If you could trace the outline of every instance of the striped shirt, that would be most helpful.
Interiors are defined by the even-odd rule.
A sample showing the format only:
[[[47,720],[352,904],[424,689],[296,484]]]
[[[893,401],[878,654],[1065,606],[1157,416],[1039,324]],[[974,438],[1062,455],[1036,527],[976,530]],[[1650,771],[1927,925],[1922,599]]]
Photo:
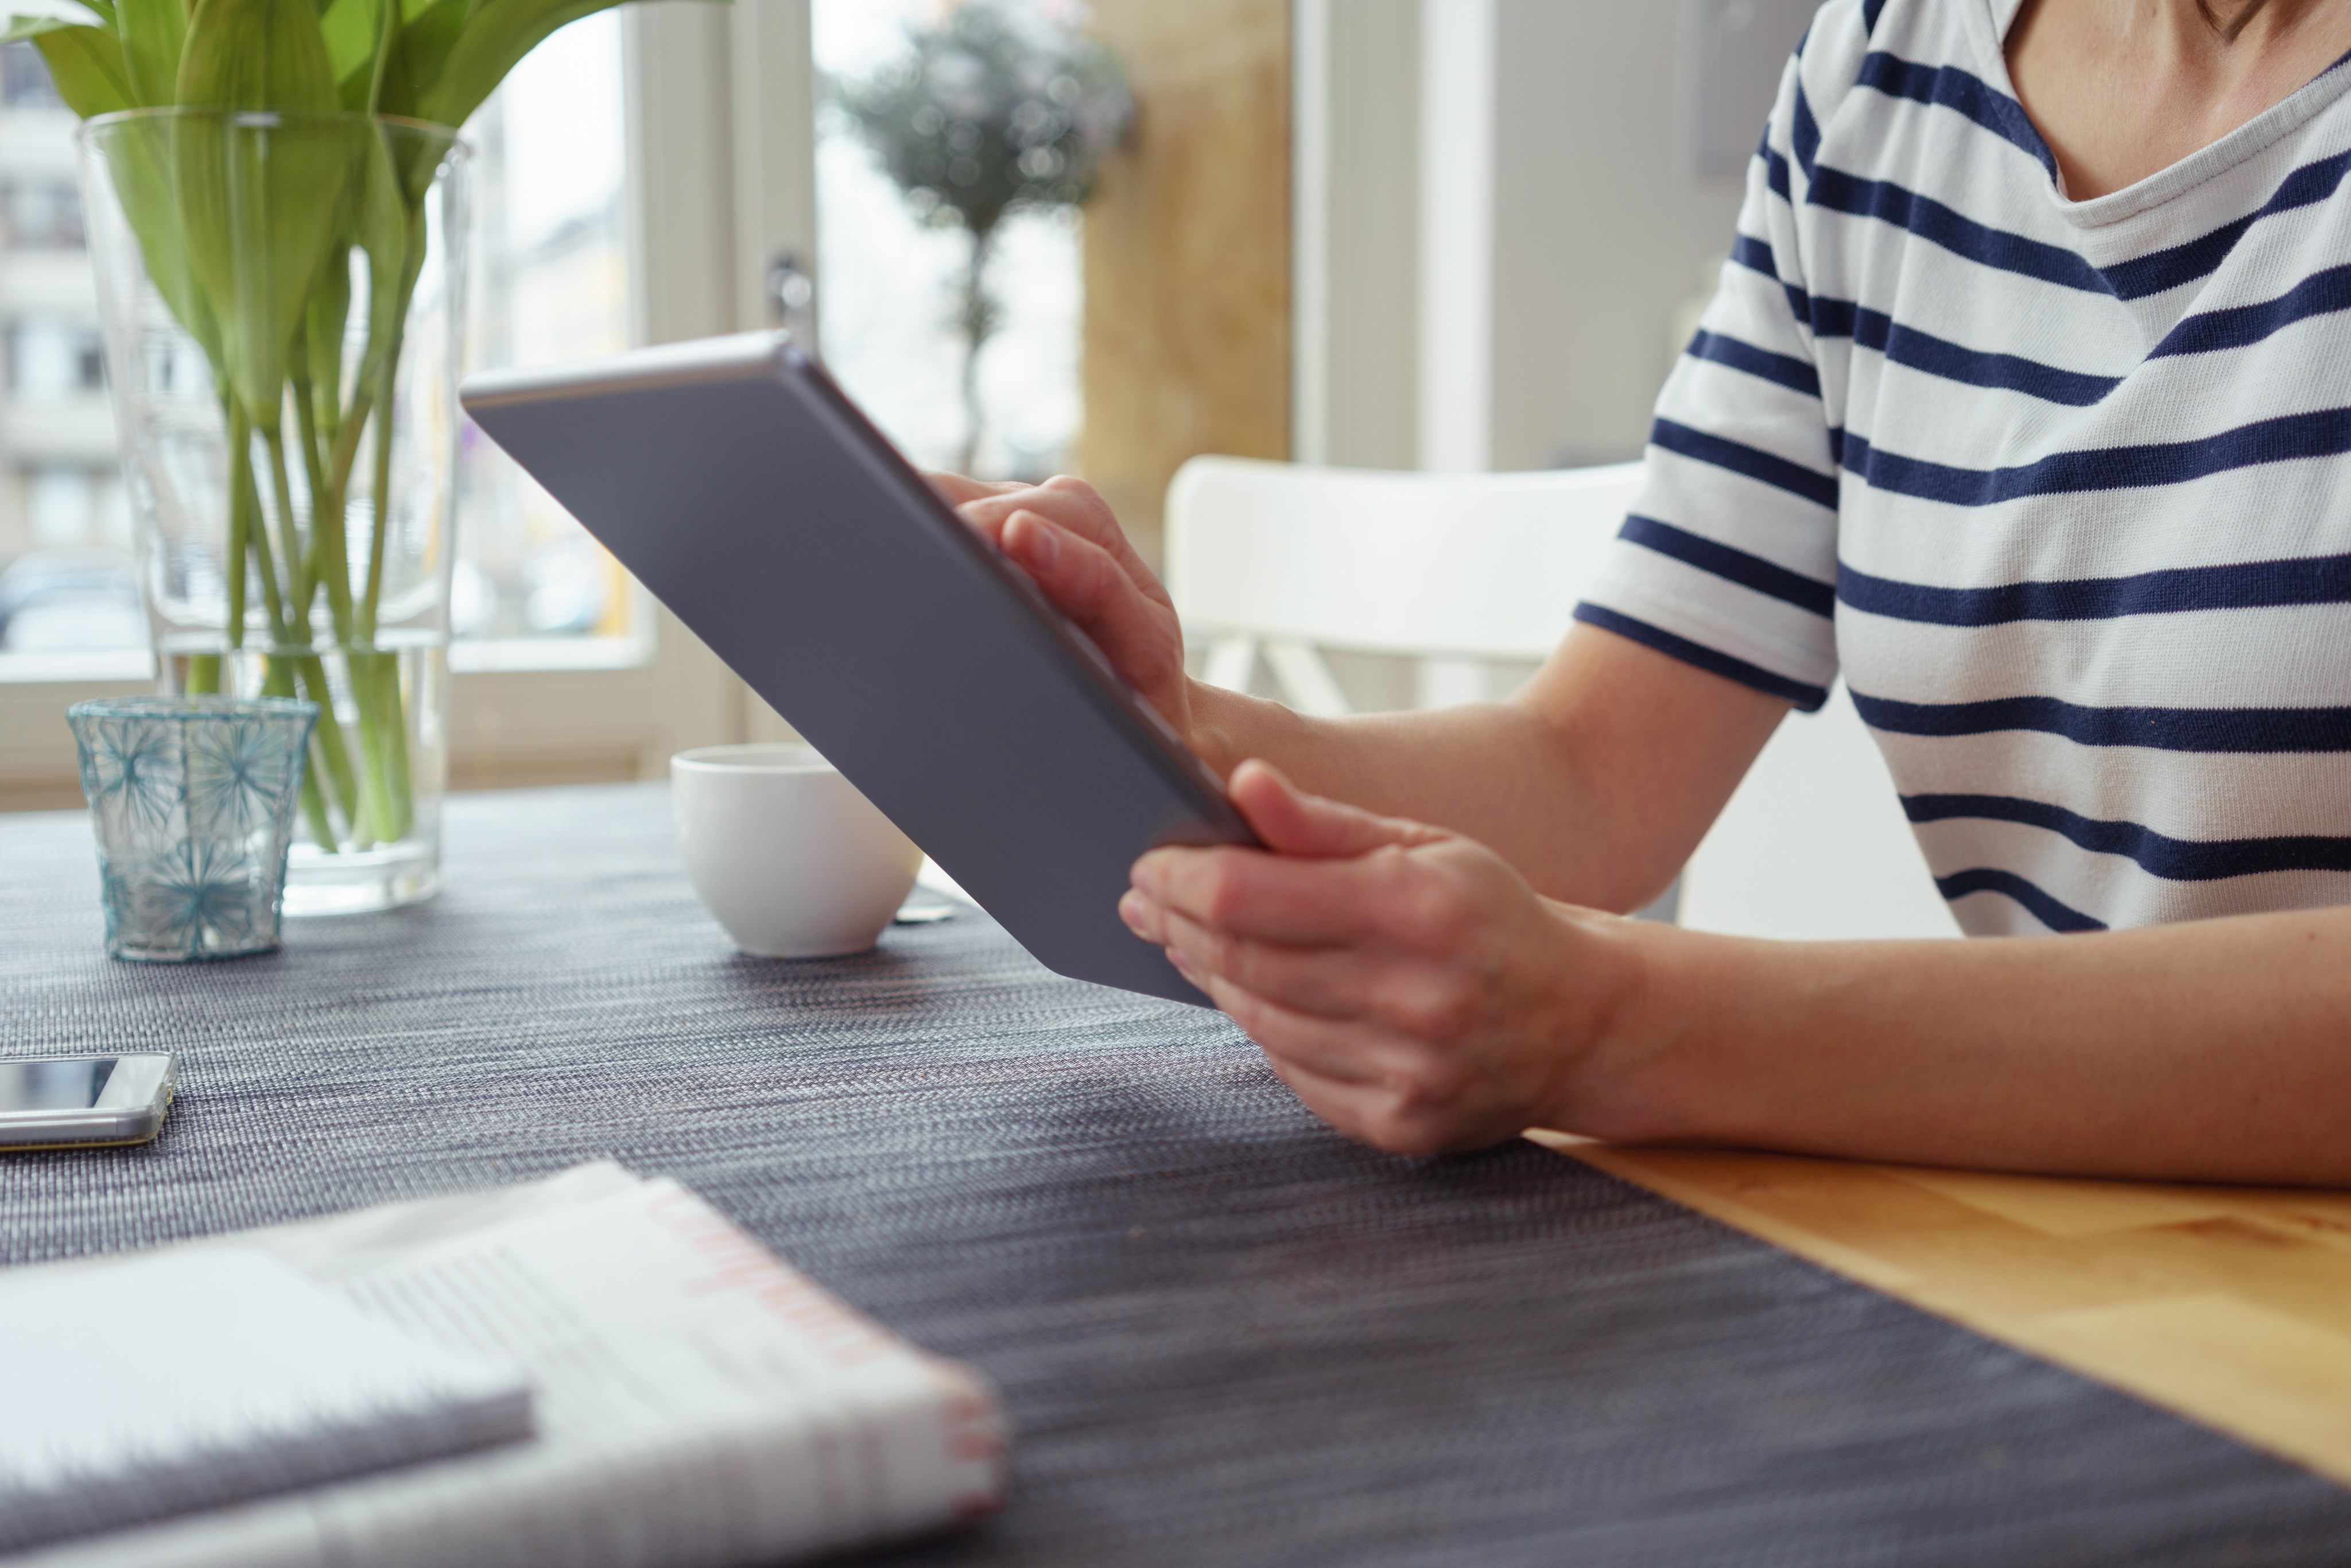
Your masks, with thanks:
[[[1796,53],[1750,174],[1731,266],[1659,401],[1643,491],[1577,617],[1811,709],[1840,674],[1883,750],[1940,890],[1972,935],[2090,930],[2351,901],[2351,67],[2342,63],[2207,149],[2119,193],[2074,203],[2010,85],[2001,44],[2020,0],[1830,0]]]

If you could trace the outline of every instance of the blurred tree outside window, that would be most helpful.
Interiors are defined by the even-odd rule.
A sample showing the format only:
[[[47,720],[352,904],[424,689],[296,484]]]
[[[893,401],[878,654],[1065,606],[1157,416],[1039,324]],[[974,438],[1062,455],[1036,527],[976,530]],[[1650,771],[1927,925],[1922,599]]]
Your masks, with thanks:
[[[1133,109],[1115,59],[1085,35],[1085,7],[1058,0],[815,0],[815,61],[828,86],[820,117],[817,161],[820,340],[830,369],[916,463],[1005,477],[1040,478],[1067,465],[1080,423],[1078,362],[1081,303],[1078,208],[1092,190],[1098,163],[1123,137]]]

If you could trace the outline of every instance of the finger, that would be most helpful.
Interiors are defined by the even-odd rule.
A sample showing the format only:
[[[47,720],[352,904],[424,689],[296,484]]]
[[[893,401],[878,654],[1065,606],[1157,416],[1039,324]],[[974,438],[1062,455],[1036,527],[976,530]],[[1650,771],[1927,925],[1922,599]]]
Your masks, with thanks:
[[[1136,553],[1112,509],[1092,487],[1075,479],[1057,477],[1040,486],[977,498],[961,508],[968,522],[999,540],[1004,526],[1017,510],[1032,510],[1105,552],[1150,597],[1165,600],[1165,592],[1156,577]]]
[[[1438,1015],[1448,990],[1426,960],[1384,946],[1298,946],[1243,937],[1201,925],[1174,912],[1160,911],[1153,923],[1157,943],[1182,956],[1194,967],[1293,1010],[1333,1020],[1361,1020],[1415,1038],[1440,1033],[1449,1019]]]
[[[1217,976],[1196,970],[1187,974],[1272,1060],[1338,1082],[1379,1088],[1393,1092],[1394,1085],[1410,1079],[1412,1047],[1364,1025],[1324,1019],[1287,1009]]]
[[[1384,939],[1402,893],[1399,885],[1409,868],[1390,857],[1348,860],[1294,859],[1239,847],[1170,848],[1151,852],[1136,862],[1131,873],[1133,887],[1155,906],[1233,936],[1298,946],[1349,946]]]
[[[952,506],[959,506],[984,497],[1030,487],[1019,482],[989,482],[946,471],[925,472],[924,476],[935,491]]]
[[[1123,567],[1141,580],[1156,583],[1157,578],[1137,552],[1107,500],[1089,484],[1072,476],[1058,475],[1048,479],[1039,488],[1056,506],[1066,506],[1078,519],[1077,529],[1110,552]]]
[[[1357,857],[1386,845],[1426,843],[1444,835],[1439,831],[1402,820],[1381,817],[1349,805],[1301,791],[1270,763],[1252,758],[1235,768],[1227,792],[1268,848],[1287,855],[1328,858]]]
[[[1000,547],[1004,521],[1008,513],[999,508],[988,507],[978,502],[962,504],[956,507],[957,515],[968,528]]]
[[[1312,1112],[1350,1138],[1392,1152],[1419,1156],[1439,1154],[1459,1143],[1459,1130],[1441,1098],[1413,1091],[1422,1075],[1410,1053],[1374,1031],[1293,1015],[1249,1000],[1247,993],[1219,986],[1210,992],[1243,1029],[1263,1048],[1269,1066]]]
[[[1000,541],[1006,551],[1027,571],[1048,598],[1086,632],[1115,667],[1133,680],[1155,664],[1173,664],[1177,652],[1167,642],[1165,611],[1146,598],[1133,579],[1101,548],[1030,510],[1021,509],[1008,517]]]
[[[1455,1145],[1441,1120],[1430,1113],[1402,1105],[1382,1087],[1326,1078],[1269,1054],[1268,1067],[1290,1089],[1306,1109],[1350,1140],[1389,1153],[1423,1158],[1446,1152]]]

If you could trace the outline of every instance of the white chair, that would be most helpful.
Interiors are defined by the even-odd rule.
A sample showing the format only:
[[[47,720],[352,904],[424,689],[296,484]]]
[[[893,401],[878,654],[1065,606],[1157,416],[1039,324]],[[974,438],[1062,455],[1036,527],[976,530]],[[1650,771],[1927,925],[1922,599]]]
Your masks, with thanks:
[[[1172,481],[1165,509],[1167,583],[1212,685],[1247,690],[1261,658],[1285,702],[1319,716],[1353,711],[1323,651],[1381,654],[1416,660],[1417,706],[1484,697],[1489,665],[1542,660],[1568,630],[1579,594],[1620,525],[1639,481],[1639,464],[1534,473],[1457,475],[1332,469],[1208,455],[1186,462]],[[1815,937],[1952,935],[1956,928],[1926,871],[1877,749],[1840,687],[1823,714],[1782,724],[1683,875],[1677,917],[1687,926],[1747,935]]]

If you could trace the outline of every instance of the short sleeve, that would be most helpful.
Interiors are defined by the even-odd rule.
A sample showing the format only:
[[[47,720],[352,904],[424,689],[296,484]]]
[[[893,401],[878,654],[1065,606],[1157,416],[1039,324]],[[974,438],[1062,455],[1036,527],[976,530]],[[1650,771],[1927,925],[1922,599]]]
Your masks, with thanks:
[[[1838,669],[1834,628],[1839,478],[1813,340],[1793,187],[1803,179],[1819,125],[1805,92],[1804,48],[1798,49],[1750,169],[1731,256],[1700,326],[1661,392],[1646,457],[1646,478],[1618,538],[1575,612],[1576,618],[1813,710],[1823,703]],[[1815,23],[1814,35],[1836,25],[1850,5],[1833,4]]]

